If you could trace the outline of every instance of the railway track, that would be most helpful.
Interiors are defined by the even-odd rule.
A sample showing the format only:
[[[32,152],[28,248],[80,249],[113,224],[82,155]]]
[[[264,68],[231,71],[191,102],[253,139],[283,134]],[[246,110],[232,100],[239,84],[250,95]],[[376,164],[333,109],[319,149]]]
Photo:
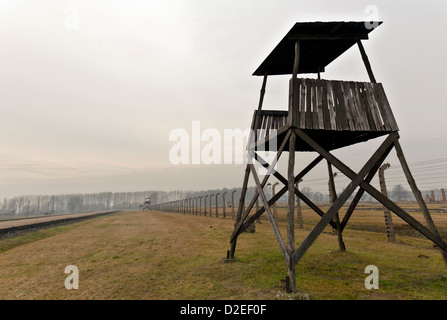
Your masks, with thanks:
[[[20,235],[26,232],[34,231],[45,228],[68,224],[106,215],[113,214],[120,212],[122,210],[115,210],[111,211],[103,211],[86,213],[68,214],[57,215],[18,219],[13,219],[0,221],[0,239],[4,238],[8,238]]]

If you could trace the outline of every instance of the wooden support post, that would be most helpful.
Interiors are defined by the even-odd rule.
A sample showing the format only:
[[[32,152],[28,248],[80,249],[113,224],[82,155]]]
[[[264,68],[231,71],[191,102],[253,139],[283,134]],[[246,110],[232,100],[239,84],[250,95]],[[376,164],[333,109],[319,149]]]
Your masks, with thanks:
[[[230,239],[230,243],[242,232],[261,215],[267,210],[262,206],[259,211],[249,218],[244,222],[245,219],[241,221],[241,225],[235,229]],[[323,158],[320,154],[316,159],[315,159],[300,172],[294,179],[295,183],[301,179],[319,163]],[[268,202],[269,206],[271,206],[283,196],[288,190],[288,185],[285,185],[282,189],[271,198]],[[304,195],[296,193],[302,200]]]
[[[295,154],[296,136],[294,132],[292,132],[290,137],[289,144],[289,150],[288,173],[288,201],[287,224],[287,248],[290,256],[294,253],[295,249],[294,219],[294,215],[295,195],[294,168],[295,164]],[[290,290],[294,292],[296,288],[295,265],[290,262],[288,265],[288,274],[290,282]]]
[[[263,78],[263,81],[262,86],[260,92],[260,97],[258,105],[258,109],[256,110],[260,111],[262,109],[263,101],[264,99],[266,86],[267,80],[268,75],[266,73]]]
[[[256,172],[256,170],[253,164],[249,164],[250,168],[255,181],[256,186],[263,202],[263,205],[266,211],[275,236],[281,251],[288,267],[290,270],[290,262],[291,262],[289,253],[285,245],[280,233],[277,223],[274,221],[273,216],[263,190],[260,184],[260,182]]]
[[[295,50],[293,70],[292,78],[290,83],[289,96],[290,97],[288,115],[289,124],[293,126],[297,126],[299,121],[298,114],[297,110],[293,110],[296,103],[296,99],[299,99],[299,95],[298,90],[296,90],[298,70],[299,70],[300,56],[300,42],[298,39],[295,43]]]
[[[327,161],[328,170],[329,178],[329,187],[330,199],[331,205],[333,205],[337,199],[337,195],[335,187],[334,176],[333,172],[332,167],[329,161]],[[345,251],[346,249],[342,236],[342,230],[340,226],[340,221],[338,211],[337,211],[335,215],[334,220],[336,226],[335,229],[334,229],[337,235],[339,246],[340,251]]]
[[[248,139],[249,143],[248,145],[250,146],[252,141],[256,141],[258,140],[257,135],[257,129],[260,128],[261,122],[260,124],[261,118],[261,112],[263,104],[265,94],[265,90],[268,76],[266,73],[263,78],[263,81],[262,86],[260,92],[260,96],[257,110],[256,111],[256,116],[253,123],[251,128],[252,130]]]
[[[420,191],[417,186],[415,181],[408,166],[398,139],[394,142],[397,155],[407,180],[412,190],[418,204],[421,210],[423,215],[426,222],[433,234],[440,238],[441,238],[440,234],[430,214]],[[447,252],[444,248],[444,251],[441,251],[442,256],[447,267]]]
[[[235,224],[237,225],[240,222],[245,205],[245,198],[250,171],[249,164],[247,164],[245,172],[243,184],[241,192],[241,195],[238,208],[238,211]],[[265,74],[263,80],[262,86],[260,91],[260,95],[257,112],[256,114],[256,118],[252,124],[251,129],[254,131],[258,128],[260,116],[260,112],[262,108],[265,92],[268,75],[269,74]],[[236,237],[232,237],[231,243],[231,247],[229,257],[229,258],[233,260],[236,247]],[[249,146],[253,140],[257,141],[256,136],[249,138]]]
[[[243,185],[241,190],[241,194],[238,207],[238,212],[236,218],[235,225],[239,224],[240,221],[242,216],[242,212],[244,208],[245,197],[250,173],[250,168],[248,163],[245,170]],[[235,250],[236,249],[237,237],[232,237],[230,241],[231,245],[229,258],[232,259],[234,258]]]
[[[342,230],[344,229],[350,218],[358,203],[363,195],[365,191],[363,188],[359,188],[347,211],[346,212],[342,222],[340,226]],[[368,174],[364,181],[369,184],[379,169],[381,165],[386,158],[389,154],[392,149],[393,148],[389,148],[382,156],[381,158]]]
[[[296,198],[297,214],[297,218],[298,228],[303,229],[303,221],[301,205],[300,197],[298,195]],[[296,182],[296,190],[300,191],[299,190],[299,183],[303,180],[301,179],[300,181]]]
[[[295,54],[294,59],[293,74],[293,78],[297,78],[299,68],[300,56],[300,42],[298,39],[295,43]]]
[[[441,238],[439,234],[434,233],[402,209],[396,204],[388,198],[383,196],[382,193],[365,181],[360,181],[360,187],[362,188],[378,201],[387,207],[407,223],[433,242],[440,248],[447,253],[447,243]],[[319,153],[327,159],[341,172],[354,181],[358,175],[323,148],[322,148],[311,139],[302,131],[298,129],[295,129],[296,134],[315,149]],[[386,149],[382,154],[382,159],[384,153],[388,152],[392,149],[393,145],[396,146],[396,142],[398,138],[397,132],[393,132],[388,136],[379,149]],[[389,145],[390,141],[394,144]],[[373,157],[379,156],[375,154]],[[329,213],[328,211],[325,216]],[[378,162],[380,161],[380,157]]]
[[[295,194],[298,198],[302,199],[305,203],[319,215],[322,217],[325,213],[308,198],[297,189],[299,188],[295,188]],[[273,174],[276,178],[284,184],[287,189],[288,189],[288,180],[281,175],[277,170]],[[257,156],[261,161],[260,160],[261,165],[266,166],[265,162],[258,154]],[[335,222],[331,221],[330,223],[334,229],[335,228],[336,228]],[[295,177],[294,182],[297,183]],[[274,205],[275,206],[276,202]]]
[[[357,42],[362,58],[363,61],[367,70],[370,80],[372,83],[376,83],[376,80],[373,74],[371,66],[369,60],[362,43],[361,40],[358,40]]]
[[[261,183],[261,187],[264,188],[272,171],[280,157],[286,144],[287,143],[291,133],[289,131],[283,141],[270,167],[267,165],[265,161],[261,162],[261,165],[265,166],[269,169],[266,174]],[[249,205],[247,209],[243,208],[244,215],[238,216],[238,220],[236,222],[236,226],[234,231],[232,235],[232,239],[239,229],[247,217],[255,202],[258,198],[259,194],[258,190],[256,190],[255,195]],[[250,157],[249,161],[257,160],[258,155],[253,151],[249,149],[249,157]],[[239,211],[242,212],[239,204]],[[272,173],[275,174],[276,172]]]
[[[381,156],[392,144],[394,136],[390,138],[391,134],[376,151],[363,167],[358,174],[353,173],[351,176],[348,176],[352,181],[345,189],[327,212],[315,226],[293,255],[293,264],[297,263],[332,219],[333,219],[336,213],[360,184],[376,163],[380,160]],[[341,171],[344,172],[336,166],[342,163],[335,157],[319,145],[300,129],[295,129],[295,134],[329,161]]]

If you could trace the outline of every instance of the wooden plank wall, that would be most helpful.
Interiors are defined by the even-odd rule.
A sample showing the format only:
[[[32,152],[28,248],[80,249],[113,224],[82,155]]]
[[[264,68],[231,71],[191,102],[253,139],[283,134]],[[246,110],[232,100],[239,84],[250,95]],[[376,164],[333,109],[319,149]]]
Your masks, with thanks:
[[[291,110],[295,113],[295,122],[293,125],[301,129],[332,130],[340,131],[344,130],[353,131],[398,131],[398,127],[385,94],[383,87],[380,83],[324,80],[314,79],[298,79],[294,89],[298,97],[295,101]]]

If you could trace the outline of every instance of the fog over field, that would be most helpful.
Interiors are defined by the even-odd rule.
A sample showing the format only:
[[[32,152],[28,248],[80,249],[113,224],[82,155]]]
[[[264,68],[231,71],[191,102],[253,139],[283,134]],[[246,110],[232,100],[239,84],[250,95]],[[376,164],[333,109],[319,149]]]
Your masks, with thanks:
[[[245,166],[241,164],[172,164],[168,155],[175,141],[169,141],[170,132],[178,128],[191,133],[193,121],[200,121],[201,132],[211,128],[223,136],[225,129],[246,129],[250,126],[253,111],[257,106],[262,79],[251,75],[296,21],[360,21],[379,20],[385,22],[371,33],[364,45],[377,80],[383,84],[400,129],[401,143],[409,163],[446,157],[446,126],[445,89],[447,85],[446,44],[447,32],[444,26],[447,3],[442,1],[284,0],[211,1],[199,0],[114,0],[1,0],[0,5],[0,133],[0,199],[21,194],[47,194],[160,190],[199,190],[241,187]],[[358,48],[354,47],[327,68],[321,77],[329,79],[369,81]],[[268,79],[264,108],[287,110],[289,76],[273,76]],[[334,152],[355,170],[359,169],[382,140],[370,142]],[[303,154],[296,157],[303,166],[315,155]],[[388,162],[398,165],[393,151]],[[308,178],[317,178],[326,174],[316,172]]]

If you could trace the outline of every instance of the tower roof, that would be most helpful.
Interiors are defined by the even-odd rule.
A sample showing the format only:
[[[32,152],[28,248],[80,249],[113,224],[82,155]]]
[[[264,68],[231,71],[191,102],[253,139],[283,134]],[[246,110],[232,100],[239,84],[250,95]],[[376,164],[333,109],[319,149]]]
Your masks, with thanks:
[[[295,41],[300,39],[300,59],[298,73],[312,73],[323,72],[325,67],[346,51],[359,40],[368,39],[368,34],[383,22],[297,22],[255,71],[252,75],[261,76],[266,74],[271,75],[277,75],[292,74],[294,61],[295,49]]]

